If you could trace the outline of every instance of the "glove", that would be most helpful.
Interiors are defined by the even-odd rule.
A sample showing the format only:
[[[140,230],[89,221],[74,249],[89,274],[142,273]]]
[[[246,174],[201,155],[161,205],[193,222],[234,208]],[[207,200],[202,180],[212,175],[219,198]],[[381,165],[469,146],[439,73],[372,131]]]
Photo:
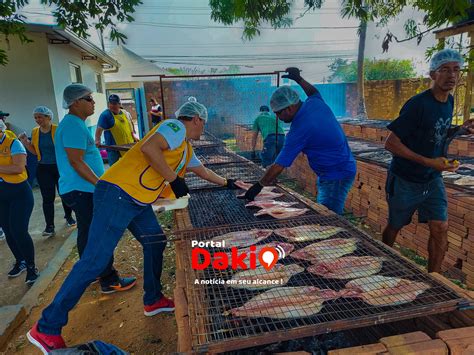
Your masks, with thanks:
[[[252,151],[250,156],[251,158],[251,160],[256,160],[256,152],[254,151]]]
[[[177,199],[178,198],[185,196],[189,193],[189,189],[186,184],[184,178],[177,176],[176,179],[171,182],[170,183],[171,188]]]
[[[282,78],[287,78],[293,80],[297,82],[301,80],[302,78],[300,74],[300,69],[299,69],[295,67],[290,67],[285,70],[288,74],[282,75]]]
[[[258,182],[253,185],[253,186],[249,188],[243,197],[244,198],[248,200],[253,201],[258,194],[260,193],[263,188],[263,186]]]
[[[235,184],[235,180],[233,179],[226,179],[227,182],[226,187],[231,190],[239,189],[240,188],[236,185]]]

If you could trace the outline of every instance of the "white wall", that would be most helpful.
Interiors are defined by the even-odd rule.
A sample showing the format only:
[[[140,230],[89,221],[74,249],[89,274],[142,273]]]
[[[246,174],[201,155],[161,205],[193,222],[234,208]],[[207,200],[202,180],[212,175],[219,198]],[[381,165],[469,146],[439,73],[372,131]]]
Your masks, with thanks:
[[[22,44],[14,37],[10,38],[10,49],[8,50],[4,40],[0,38],[0,47],[7,50],[9,62],[6,66],[0,66],[0,110],[8,112],[12,115],[6,120],[13,125],[14,130],[18,133],[24,131],[30,132],[35,125],[33,118],[32,112],[35,106],[40,105],[45,105],[51,108],[54,114],[54,121],[58,123],[58,114],[54,97],[51,93],[53,92],[53,83],[51,75],[49,58],[46,38],[44,34],[35,34],[31,33],[27,35],[35,42],[26,44]]]
[[[101,112],[106,109],[105,85],[103,77],[102,67],[99,62],[92,60],[82,60],[82,52],[70,45],[48,44],[52,75],[54,83],[54,94],[56,98],[58,112],[60,112],[62,117],[67,111],[62,108],[62,96],[64,88],[71,83],[69,64],[70,62],[81,67],[82,83],[92,89],[95,102],[95,113],[86,122],[88,126],[92,126],[96,125]],[[102,73],[102,86],[104,93],[96,93],[95,73]]]

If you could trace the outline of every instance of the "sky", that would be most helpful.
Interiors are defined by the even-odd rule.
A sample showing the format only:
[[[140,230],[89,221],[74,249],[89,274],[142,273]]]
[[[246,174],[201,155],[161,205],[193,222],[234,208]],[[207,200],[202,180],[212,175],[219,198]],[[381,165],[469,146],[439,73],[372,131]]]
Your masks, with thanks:
[[[303,0],[296,0],[290,15],[294,20],[292,28],[275,30],[264,24],[260,35],[250,41],[242,39],[242,25],[238,24],[228,27],[210,20],[210,10],[207,0],[142,0],[143,4],[137,7],[134,23],[125,23],[117,25],[128,37],[126,45],[130,50],[162,67],[183,67],[207,70],[214,68],[224,69],[231,65],[239,65],[241,73],[281,71],[290,66],[296,66],[302,69],[302,75],[313,82],[322,82],[331,74],[327,66],[337,57],[352,60],[357,58],[358,39],[357,32],[358,21],[354,19],[341,19],[339,0],[326,0],[321,10],[306,14],[298,19],[303,11]],[[382,54],[381,42],[388,28],[378,28],[373,24],[368,25],[365,58],[384,58],[411,59],[415,65],[418,75],[426,75],[428,66],[424,58],[425,49],[435,44],[434,35],[430,33],[418,47],[414,40],[400,44],[393,44],[388,53]],[[31,22],[50,23],[54,20],[49,9],[39,4],[39,0],[32,0],[23,12]],[[403,24],[406,18],[411,17],[422,20],[422,15],[408,8],[399,19],[391,22],[388,26],[393,33],[403,38]],[[109,40],[106,33],[106,51],[111,50],[117,45]],[[99,45],[97,33],[92,28],[90,40]]]

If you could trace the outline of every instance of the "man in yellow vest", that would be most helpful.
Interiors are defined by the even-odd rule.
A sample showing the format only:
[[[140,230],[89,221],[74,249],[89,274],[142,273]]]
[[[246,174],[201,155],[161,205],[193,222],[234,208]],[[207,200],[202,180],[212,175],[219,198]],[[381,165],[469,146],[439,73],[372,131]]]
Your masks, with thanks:
[[[133,135],[133,127],[131,121],[128,116],[126,111],[121,109],[121,101],[119,95],[113,94],[108,97],[108,109],[106,110],[100,115],[95,135],[95,142],[97,146],[100,145],[102,132],[104,132],[105,145],[121,145],[134,143],[136,140]],[[110,166],[116,163],[126,152],[107,149],[108,162]]]
[[[43,311],[41,319],[27,334],[29,340],[46,353],[66,346],[61,335],[61,330],[67,323],[69,311],[76,305],[86,288],[106,266],[124,232],[128,228],[143,247],[144,280],[144,314],[148,316],[174,311],[174,302],[162,294],[161,277],[164,250],[166,245],[166,238],[155,216],[151,204],[161,198],[173,199],[185,196],[189,191],[184,179],[185,171],[192,171],[202,178],[219,185],[232,189],[236,188],[233,180],[227,180],[204,167],[194,154],[189,139],[199,140],[208,117],[206,107],[197,102],[187,102],[177,110],[177,119],[167,119],[156,126],[123,157],[102,176],[97,183],[94,193],[94,216],[90,226],[88,243],[82,257],[74,266],[58,292],[53,302]]]
[[[4,133],[7,137],[14,139],[17,138],[16,134],[12,131],[8,129],[9,124],[7,124],[6,119],[10,114],[11,113],[4,112],[0,110],[0,120],[1,120],[6,124],[7,128]]]

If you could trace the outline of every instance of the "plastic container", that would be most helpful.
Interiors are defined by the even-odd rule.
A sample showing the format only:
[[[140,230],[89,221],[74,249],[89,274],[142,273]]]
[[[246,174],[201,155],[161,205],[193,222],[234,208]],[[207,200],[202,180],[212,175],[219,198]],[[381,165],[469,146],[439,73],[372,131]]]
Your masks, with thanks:
[[[187,207],[189,202],[190,195],[188,193],[187,195],[182,197],[178,199],[158,199],[152,206],[154,211],[158,211],[161,212],[178,209],[183,209]]]

